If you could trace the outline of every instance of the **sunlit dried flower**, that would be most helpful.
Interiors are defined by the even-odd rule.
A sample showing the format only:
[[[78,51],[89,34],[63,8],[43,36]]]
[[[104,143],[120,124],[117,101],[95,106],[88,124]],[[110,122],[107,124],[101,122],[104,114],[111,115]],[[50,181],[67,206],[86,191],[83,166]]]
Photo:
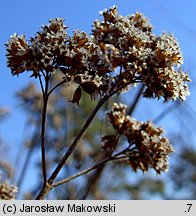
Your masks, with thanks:
[[[162,95],[166,101],[171,98],[173,100],[179,99],[184,100],[186,100],[186,97],[190,95],[189,88],[188,90],[188,85],[185,83],[190,81],[190,79],[186,73],[181,72],[181,69],[176,70],[168,68],[159,68],[159,69],[152,71],[144,77],[141,79],[145,79],[145,81],[147,88],[144,93],[145,98],[146,97],[155,97],[160,98]]]
[[[42,74],[41,72],[51,73],[51,74],[59,72],[63,73],[65,81],[69,82],[73,81],[80,84],[81,88],[93,97],[98,94],[102,94],[107,91],[112,80],[108,78],[108,73],[112,71],[109,64],[106,59],[99,46],[94,43],[91,37],[88,36],[85,32],[75,31],[72,37],[69,37],[66,31],[66,27],[63,23],[63,19],[57,19],[49,20],[49,25],[43,26],[41,30],[29,41],[26,41],[24,36],[13,35],[6,45],[7,51],[8,65],[11,69],[13,75],[17,75],[25,71],[31,71],[33,72],[32,76],[36,77]]]
[[[138,12],[130,16],[126,16],[124,17],[118,14],[118,10],[116,6],[102,12],[103,21],[96,20],[94,23],[93,34],[94,41],[100,46],[106,55],[108,60],[112,65],[114,69],[117,67],[122,67],[122,72],[118,78],[125,80],[129,83],[143,82],[147,87],[144,96],[149,97],[155,97],[159,98],[162,97],[166,100],[170,99],[174,100],[178,99],[185,100],[188,95],[190,94],[186,82],[190,82],[188,75],[183,73],[179,67],[183,63],[183,59],[178,42],[172,34],[163,33],[159,36],[154,35],[152,32],[152,26],[147,18],[142,14]]]
[[[154,35],[152,31],[153,28],[148,19],[141,13],[137,12],[129,16],[123,16],[119,15],[117,6],[102,11],[103,21],[95,20],[91,37],[84,32],[80,31],[75,31],[71,37],[66,31],[67,27],[64,24],[64,20],[58,18],[50,20],[48,25],[42,26],[41,30],[27,42],[24,36],[13,35],[8,42],[6,46],[7,52],[7,63],[11,70],[13,75],[17,75],[25,71],[32,71],[35,78],[45,73],[49,74],[62,73],[64,81],[68,83],[73,82],[79,84],[79,89],[83,89],[87,93],[94,99],[97,95],[103,96],[113,89],[113,87],[119,88],[122,86],[121,92],[127,90],[129,84],[135,84],[141,82],[145,84],[147,88],[144,94],[145,97],[154,97],[158,98],[162,97],[166,100],[170,99],[174,100],[178,99],[185,100],[189,93],[187,82],[190,82],[188,75],[183,73],[180,68],[183,62],[183,59],[178,42],[172,34],[163,33],[159,36]],[[79,94],[74,95],[78,97],[76,103],[79,104]],[[120,73],[110,73],[118,71],[120,67]]]
[[[126,108],[127,106],[123,104],[120,104],[114,103],[113,107],[111,112],[108,112],[108,116],[110,121],[113,126],[120,134],[124,132],[124,124],[126,116]]]
[[[126,107],[122,104],[114,104],[112,110],[108,114],[109,119],[113,127],[117,130],[119,134],[124,135],[127,139],[129,143],[129,147],[126,152],[131,166],[135,171],[140,168],[143,172],[148,171],[149,168],[153,168],[159,175],[161,171],[167,171],[168,167],[168,155],[173,151],[173,147],[169,142],[167,138],[162,135],[164,133],[163,129],[155,126],[151,121],[147,121],[146,123],[140,122],[131,117],[126,115]]]
[[[21,73],[28,69],[26,65],[28,60],[29,60],[29,48],[24,35],[19,36],[16,34],[14,34],[10,39],[8,42],[7,47],[7,53],[8,63],[7,61],[8,67],[10,67],[12,71],[12,73],[13,75]]]
[[[13,185],[9,185],[8,182],[3,182],[5,183],[0,183],[0,200],[10,200],[15,199],[16,193],[18,192],[18,188],[17,187]]]

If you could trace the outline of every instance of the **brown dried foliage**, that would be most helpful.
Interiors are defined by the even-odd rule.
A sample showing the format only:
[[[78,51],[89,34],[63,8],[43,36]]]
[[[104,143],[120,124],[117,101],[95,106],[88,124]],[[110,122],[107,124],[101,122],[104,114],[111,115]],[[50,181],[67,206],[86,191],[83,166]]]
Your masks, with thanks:
[[[2,182],[4,183],[0,183],[0,200],[10,200],[15,199],[16,194],[18,191],[17,187],[13,185],[9,185],[8,182]]]
[[[187,84],[190,80],[187,74],[182,72],[180,65],[183,61],[181,52],[177,41],[173,35],[164,33],[159,36],[154,35],[152,32],[153,27],[144,15],[138,12],[129,16],[122,16],[118,14],[117,6],[102,12],[103,21],[95,20],[91,38],[85,32],[75,31],[71,38],[66,31],[67,27],[63,24],[63,19],[57,19],[50,20],[49,25],[43,26],[41,30],[34,37],[27,41],[24,35],[19,36],[14,34],[6,45],[7,49],[8,66],[11,68],[13,75],[17,75],[25,71],[33,71],[32,76],[37,77],[44,71],[52,74],[59,73],[63,73],[66,83],[72,81],[76,83],[86,92],[94,98],[98,94],[102,95],[107,93],[109,89],[113,87],[117,81],[119,86],[127,82],[134,84],[141,82],[145,84],[147,88],[144,94],[145,97],[164,97],[165,100],[172,99],[174,100],[179,99],[185,100],[189,92]],[[121,73],[110,74],[111,71],[115,71],[118,67],[122,67]],[[78,92],[77,98],[72,101],[78,103],[80,98]]]
[[[129,146],[123,154],[126,154],[130,164],[134,171],[140,169],[144,172],[148,171],[149,168],[153,168],[159,175],[163,171],[167,171],[168,167],[168,156],[173,150],[173,146],[169,143],[168,139],[163,136],[164,132],[162,128],[157,127],[150,121],[144,122],[140,122],[131,117],[126,115],[126,106],[122,104],[114,104],[113,108],[108,114],[109,120],[112,125],[117,131],[118,133],[126,138],[129,144]]]
[[[94,41],[99,44],[114,69],[119,66],[124,67],[124,72],[121,76],[127,81],[134,79],[145,84],[147,88],[144,94],[145,97],[155,97],[159,98],[162,96],[166,100],[171,99],[175,100],[178,99],[185,100],[187,95],[189,95],[188,87],[186,83],[190,81],[190,80],[187,74],[182,73],[180,66],[183,61],[181,52],[177,41],[173,35],[164,33],[159,36],[157,36],[152,33],[152,26],[144,15],[140,13],[136,13],[130,16],[125,17],[118,14],[117,7],[114,7],[101,13],[104,18],[103,22],[98,20],[94,22],[94,27],[93,31]]]

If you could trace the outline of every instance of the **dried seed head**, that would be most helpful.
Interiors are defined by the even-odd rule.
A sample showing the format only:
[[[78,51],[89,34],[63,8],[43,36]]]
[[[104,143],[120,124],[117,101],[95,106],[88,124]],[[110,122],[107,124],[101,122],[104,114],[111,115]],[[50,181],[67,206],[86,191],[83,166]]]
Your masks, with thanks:
[[[154,35],[152,31],[152,26],[149,21],[143,14],[138,12],[129,16],[123,16],[119,15],[117,7],[115,6],[105,10],[101,13],[103,20],[95,20],[92,32],[92,37],[88,36],[85,32],[75,31],[72,37],[67,34],[63,19],[58,18],[50,20],[48,25],[42,26],[42,29],[33,37],[27,42],[24,35],[13,35],[6,45],[7,51],[7,63],[11,70],[13,75],[17,75],[26,71],[32,71],[35,78],[40,75],[40,71],[52,74],[59,73],[63,73],[65,82],[75,82],[81,85],[81,88],[94,98],[98,95],[105,95],[117,82],[119,87],[123,85],[122,91],[128,90],[127,85],[141,82],[145,84],[147,88],[144,94],[145,97],[154,97],[158,98],[162,97],[166,100],[170,99],[174,100],[178,99],[185,100],[189,93],[187,82],[190,82],[188,75],[183,73],[180,67],[183,63],[183,59],[178,42],[172,34],[163,33],[159,36]],[[109,73],[118,70],[119,66],[121,69],[121,73]],[[90,85],[90,89],[85,87]]]
[[[108,114],[109,119],[111,124],[117,131],[121,135],[125,136],[130,145],[130,149],[126,151],[127,156],[128,156],[131,167],[136,171],[137,169],[141,169],[143,172],[148,171],[149,168],[153,168],[159,175],[163,171],[167,171],[168,167],[168,155],[174,151],[172,146],[169,142],[168,139],[163,136],[164,132],[162,128],[156,126],[150,121],[144,122],[140,122],[135,119],[130,117],[126,115],[126,106],[122,104],[114,104],[113,108]]]
[[[128,83],[137,81],[138,82],[143,82],[147,87],[147,88],[144,94],[145,97],[154,97],[158,98],[162,97],[166,100],[170,99],[174,100],[178,99],[185,100],[188,95],[190,94],[186,83],[191,81],[188,76],[181,71],[180,67],[183,63],[183,59],[178,42],[172,34],[163,33],[159,36],[155,36],[152,32],[152,26],[147,18],[142,14],[138,12],[130,16],[126,16],[124,17],[118,14],[117,6],[103,11],[103,21],[97,20],[94,23],[93,32],[93,36],[95,43],[99,44],[103,51],[107,56],[108,61],[112,64],[113,68],[119,67],[123,67],[124,70],[121,76]]]
[[[17,187],[13,185],[9,185],[8,182],[3,182],[5,183],[0,183],[0,200],[10,200],[15,199],[16,193],[18,192],[18,188]]]

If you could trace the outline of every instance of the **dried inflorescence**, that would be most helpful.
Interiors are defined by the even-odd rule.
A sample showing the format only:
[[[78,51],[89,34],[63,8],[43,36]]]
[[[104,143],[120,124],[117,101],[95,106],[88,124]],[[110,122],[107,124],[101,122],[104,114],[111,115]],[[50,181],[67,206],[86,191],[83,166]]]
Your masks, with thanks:
[[[88,36],[85,32],[75,31],[71,38],[66,31],[67,27],[63,23],[63,19],[57,19],[50,20],[48,25],[44,26],[34,37],[27,41],[24,35],[19,36],[14,34],[8,42],[7,47],[8,66],[11,68],[13,75],[17,75],[25,71],[32,71],[34,77],[39,76],[42,71],[53,74],[59,72],[64,73],[64,80],[67,82],[73,81],[79,85],[76,94],[73,98],[72,102],[78,103],[81,96],[81,88],[93,97],[99,94],[103,95],[115,87],[125,86],[125,84],[134,84],[142,81],[147,86],[144,96],[149,97],[164,97],[165,100],[172,99],[174,100],[179,99],[185,100],[189,93],[188,87],[186,83],[190,81],[189,77],[181,71],[180,66],[183,61],[181,52],[178,43],[173,35],[164,33],[159,36],[155,36],[152,32],[153,27],[145,16],[138,12],[129,16],[122,16],[118,14],[118,8],[115,6],[102,12],[103,21],[96,20],[94,23],[92,37]],[[122,68],[120,73],[111,74],[110,71],[115,71],[118,67]]]
[[[102,12],[103,20],[95,20],[91,37],[84,32],[75,31],[71,37],[67,34],[67,28],[64,24],[64,20],[58,18],[50,20],[48,25],[42,26],[41,30],[33,37],[26,41],[25,35],[20,35],[14,34],[10,39],[6,45],[7,53],[7,64],[11,69],[13,75],[18,75],[26,71],[31,71],[33,77],[38,78],[40,83],[43,94],[37,92],[33,86],[28,86],[22,94],[18,94],[26,104],[35,104],[31,107],[31,111],[36,111],[39,115],[42,108],[41,101],[49,105],[47,110],[53,114],[55,101],[50,95],[56,88],[65,83],[68,85],[72,82],[76,87],[71,102],[79,104],[83,90],[93,98],[99,95],[103,98],[103,103],[116,93],[128,89],[128,86],[133,86],[138,83],[142,83],[146,85],[144,96],[151,98],[158,98],[163,97],[166,102],[169,99],[175,100],[178,99],[185,100],[190,93],[187,84],[190,80],[187,74],[182,72],[181,66],[183,62],[183,59],[178,42],[172,34],[162,33],[159,37],[152,33],[153,28],[148,19],[142,14],[138,12],[129,16],[122,16],[118,14],[118,10],[116,6]],[[152,167],[159,175],[161,171],[166,171],[168,167],[168,156],[173,150],[172,146],[167,139],[163,135],[164,131],[149,121],[144,123],[136,120],[126,114],[126,106],[121,104],[114,104],[113,109],[108,114],[109,120],[116,131],[118,135],[107,135],[102,139],[103,145],[101,150],[105,153],[105,157],[111,156],[117,145],[120,136],[125,137],[129,144],[125,151],[122,151],[123,157],[127,157],[131,166],[134,170],[140,169],[145,172]],[[15,187],[10,187],[5,183],[0,185],[0,192],[3,198],[9,197],[13,197],[16,191]],[[100,102],[91,115],[82,129],[82,133],[86,130],[85,126],[93,119],[93,115],[97,112],[98,108],[101,103]],[[51,82],[55,74],[61,74],[63,80],[55,84]]]
[[[143,82],[147,87],[144,96],[149,97],[155,97],[159,98],[162,96],[166,100],[171,99],[175,100],[178,99],[185,100],[189,93],[188,87],[186,83],[190,81],[189,76],[181,71],[180,66],[183,62],[182,55],[177,41],[173,35],[164,33],[159,36],[154,35],[152,32],[152,26],[144,15],[138,12],[130,16],[126,16],[124,17],[118,14],[117,6],[114,7],[102,12],[103,17],[103,21],[98,20],[94,22],[93,35],[95,43],[99,44],[114,69],[119,66],[124,68],[124,72],[119,75],[128,83],[132,79],[132,83],[137,82]]]
[[[129,144],[129,148],[124,152],[127,156],[129,158],[129,162],[131,166],[134,170],[140,169],[145,172],[150,168],[153,168],[159,175],[161,171],[167,171],[168,167],[168,156],[173,150],[173,146],[169,143],[168,139],[163,136],[164,132],[162,128],[157,127],[150,121],[144,122],[140,122],[131,117],[126,114],[126,106],[122,104],[114,104],[113,109],[108,113],[110,124],[116,129],[119,134],[125,136]]]
[[[6,182],[2,183],[0,183],[0,200],[10,200],[15,199],[16,193],[18,192],[18,188],[16,186],[12,185],[10,185]]]
[[[13,75],[17,75],[25,71],[33,71],[33,76],[37,77],[40,71],[54,72],[55,68],[55,64],[54,64],[56,57],[60,54],[62,49],[69,37],[65,31],[66,27],[63,23],[63,19],[56,19],[50,21],[49,25],[42,27],[41,31],[37,33],[37,34],[27,42],[24,35],[19,36],[16,34],[13,35],[8,42],[7,47],[8,66],[11,68]]]
[[[85,32],[75,31],[72,37],[69,37],[66,31],[66,27],[63,23],[63,19],[54,19],[49,22],[49,25],[43,26],[40,32],[37,33],[34,38],[32,38],[27,42],[24,35],[20,36],[14,34],[8,42],[7,47],[7,51],[8,65],[11,69],[13,75],[17,75],[25,71],[31,71],[33,72],[32,76],[40,76],[43,71],[49,74],[54,74],[58,72],[63,73],[65,81],[69,82],[73,81],[80,85],[82,89],[91,95],[101,94],[102,92],[106,92],[111,81],[108,76],[107,73],[111,71],[109,63],[107,63],[105,57],[99,48]]]

